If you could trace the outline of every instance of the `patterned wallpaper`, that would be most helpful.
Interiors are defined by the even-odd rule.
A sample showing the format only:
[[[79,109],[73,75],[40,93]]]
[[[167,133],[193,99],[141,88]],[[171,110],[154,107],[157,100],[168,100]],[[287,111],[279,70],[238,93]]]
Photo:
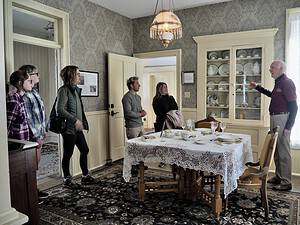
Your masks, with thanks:
[[[300,7],[300,0],[233,0],[233,1],[177,11],[176,13],[180,19],[183,25],[183,38],[173,43],[168,49],[173,49],[182,48],[182,70],[187,71],[193,70],[196,71],[197,67],[197,51],[196,44],[192,38],[194,36],[214,34],[270,28],[280,28],[275,38],[275,59],[284,59],[285,43],[285,16],[286,8]],[[154,17],[146,17],[133,20],[133,49],[134,53],[161,50],[163,48],[158,41],[149,39],[149,27]],[[191,98],[183,98],[182,107],[192,108],[196,108],[196,84],[191,85],[182,85],[182,94],[187,91],[191,93]]]
[[[81,69],[85,70],[98,71],[100,75],[99,80],[99,97],[95,97],[83,98],[84,106],[86,111],[95,111],[107,109],[108,100],[107,83],[107,53],[110,52],[126,55],[132,55],[133,49],[132,20],[97,5],[86,0],[35,0],[49,6],[63,10],[70,14],[70,46],[71,64],[75,64]]]

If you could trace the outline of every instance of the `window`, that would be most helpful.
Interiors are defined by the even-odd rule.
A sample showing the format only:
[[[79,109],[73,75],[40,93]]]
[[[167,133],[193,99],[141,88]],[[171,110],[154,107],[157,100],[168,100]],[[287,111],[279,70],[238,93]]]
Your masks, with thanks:
[[[289,77],[293,80],[296,86],[297,92],[297,96],[298,112],[295,123],[294,128],[291,135],[291,144],[293,148],[300,149],[300,135],[296,133],[300,126],[300,62],[300,8],[295,8],[291,9],[287,9],[286,20],[286,55],[287,73]]]

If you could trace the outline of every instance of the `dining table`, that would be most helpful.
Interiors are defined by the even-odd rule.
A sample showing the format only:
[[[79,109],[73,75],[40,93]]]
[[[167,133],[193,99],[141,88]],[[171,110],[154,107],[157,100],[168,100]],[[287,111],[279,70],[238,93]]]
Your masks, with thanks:
[[[126,182],[129,182],[131,177],[131,169],[133,165],[139,165],[138,185],[139,197],[141,201],[144,201],[145,192],[157,191],[160,192],[175,191],[182,195],[187,191],[186,173],[191,174],[192,179],[189,179],[188,190],[192,191],[195,199],[197,196],[206,203],[212,207],[215,216],[218,222],[222,211],[222,196],[225,200],[228,195],[236,189],[238,185],[238,180],[246,168],[245,163],[253,160],[251,142],[251,136],[246,134],[228,133],[212,133],[208,128],[197,128],[189,131],[185,130],[167,130],[160,132],[144,135],[140,137],[132,139],[126,141],[123,166],[123,177]],[[151,163],[158,163],[160,162],[172,165],[177,168],[178,178],[170,181],[162,182],[145,182],[144,164]],[[213,192],[209,192],[205,186],[206,177],[204,172],[212,177],[214,187]]]

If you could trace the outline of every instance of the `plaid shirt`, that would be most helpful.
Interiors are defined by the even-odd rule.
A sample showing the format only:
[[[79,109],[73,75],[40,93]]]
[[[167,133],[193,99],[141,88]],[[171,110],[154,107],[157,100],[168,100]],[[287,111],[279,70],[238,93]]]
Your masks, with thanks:
[[[7,96],[7,119],[8,137],[11,138],[22,140],[29,140],[29,128],[26,115],[24,103],[22,94],[20,92],[19,93],[15,87],[11,87],[9,92]]]
[[[30,140],[35,141],[41,139],[43,139],[46,132],[47,132],[45,110],[43,101],[41,97],[36,89],[32,89],[32,91],[28,92],[26,92],[23,99],[24,99],[25,107],[28,123],[30,130]]]

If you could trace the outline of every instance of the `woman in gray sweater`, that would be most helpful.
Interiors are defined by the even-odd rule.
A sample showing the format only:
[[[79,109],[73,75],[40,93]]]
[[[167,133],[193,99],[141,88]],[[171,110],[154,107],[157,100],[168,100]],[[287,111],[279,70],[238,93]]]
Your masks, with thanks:
[[[65,85],[59,88],[57,96],[57,112],[59,116],[65,117],[67,122],[66,129],[62,134],[63,140],[63,153],[62,166],[64,177],[64,186],[77,189],[79,185],[72,181],[72,177],[69,170],[70,162],[74,149],[75,145],[77,146],[80,152],[80,165],[82,172],[82,176],[81,183],[85,185],[95,183],[95,179],[89,174],[87,163],[87,157],[89,150],[83,131],[89,129],[87,120],[85,115],[81,98],[81,89],[77,86],[80,82],[80,73],[78,67],[70,65],[62,69],[60,75]]]

